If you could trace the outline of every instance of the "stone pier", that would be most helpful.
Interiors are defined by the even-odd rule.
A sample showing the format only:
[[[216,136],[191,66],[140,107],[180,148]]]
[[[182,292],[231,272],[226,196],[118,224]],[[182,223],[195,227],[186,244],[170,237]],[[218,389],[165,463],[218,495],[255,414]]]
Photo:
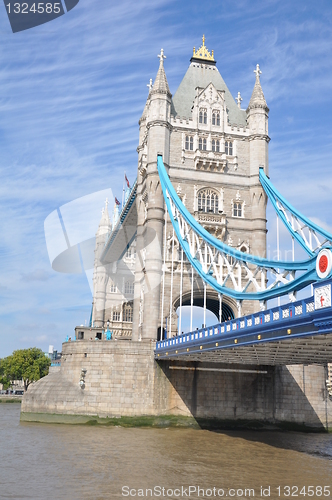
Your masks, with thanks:
[[[52,373],[30,386],[22,401],[21,419],[31,421],[84,422],[96,417],[107,419],[129,417],[135,426],[135,418],[143,418],[173,416],[192,426],[193,419],[199,426],[225,428],[248,426],[322,430],[332,429],[332,404],[326,389],[326,367],[317,365],[303,366],[271,367],[178,362],[169,361],[155,362],[154,357],[155,342],[109,341],[77,341],[63,344],[63,354],[60,371]]]

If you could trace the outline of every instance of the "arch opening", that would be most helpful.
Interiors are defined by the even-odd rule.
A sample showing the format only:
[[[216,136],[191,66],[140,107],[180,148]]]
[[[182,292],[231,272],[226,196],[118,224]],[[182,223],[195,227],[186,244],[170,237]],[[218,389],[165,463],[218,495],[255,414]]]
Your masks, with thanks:
[[[178,317],[177,328],[179,334],[188,332],[190,329],[191,301],[191,295],[189,291],[182,296],[182,318],[181,333],[179,330],[180,298],[178,297],[174,303],[175,310]],[[219,323],[219,299],[217,294],[209,291],[206,298],[206,326],[211,326]],[[195,291],[193,299],[193,329],[202,328],[204,321],[204,296],[203,291]],[[221,321],[224,322],[235,318],[235,314],[232,306],[229,302],[229,298],[223,297],[222,304],[222,308]]]

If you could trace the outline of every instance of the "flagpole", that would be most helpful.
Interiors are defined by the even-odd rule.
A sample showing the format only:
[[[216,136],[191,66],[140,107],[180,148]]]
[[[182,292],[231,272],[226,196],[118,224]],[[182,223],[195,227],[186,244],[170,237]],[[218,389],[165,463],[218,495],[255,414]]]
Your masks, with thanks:
[[[126,174],[124,171],[123,186],[122,201],[122,210],[123,208],[124,204],[124,200],[125,186],[124,188],[125,184],[125,178]]]

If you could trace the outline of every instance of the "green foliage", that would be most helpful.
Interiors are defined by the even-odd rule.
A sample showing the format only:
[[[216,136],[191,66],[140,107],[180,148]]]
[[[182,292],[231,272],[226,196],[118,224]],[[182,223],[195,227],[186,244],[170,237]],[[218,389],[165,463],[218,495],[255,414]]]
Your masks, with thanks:
[[[0,361],[0,382],[3,383],[2,379],[6,381],[5,386],[9,381],[10,386],[10,381],[23,379],[24,383],[24,389],[26,390],[31,383],[38,380],[48,374],[49,368],[51,363],[50,359],[46,357],[42,350],[37,348],[28,348],[30,349],[25,349],[14,351],[13,354]]]
[[[1,383],[3,385],[3,389],[7,389],[10,385],[10,380],[5,373],[5,360],[3,359],[1,360],[0,361],[0,385]]]

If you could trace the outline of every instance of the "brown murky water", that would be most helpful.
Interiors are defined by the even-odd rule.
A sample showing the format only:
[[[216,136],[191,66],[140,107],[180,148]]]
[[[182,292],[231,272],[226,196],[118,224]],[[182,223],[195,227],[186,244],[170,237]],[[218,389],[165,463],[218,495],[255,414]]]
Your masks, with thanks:
[[[0,499],[67,500],[122,498],[227,498],[299,498],[332,498],[332,434],[309,434],[266,432],[234,432],[220,433],[182,429],[134,429],[19,423],[20,405],[0,404]],[[263,486],[265,495],[260,491]]]

